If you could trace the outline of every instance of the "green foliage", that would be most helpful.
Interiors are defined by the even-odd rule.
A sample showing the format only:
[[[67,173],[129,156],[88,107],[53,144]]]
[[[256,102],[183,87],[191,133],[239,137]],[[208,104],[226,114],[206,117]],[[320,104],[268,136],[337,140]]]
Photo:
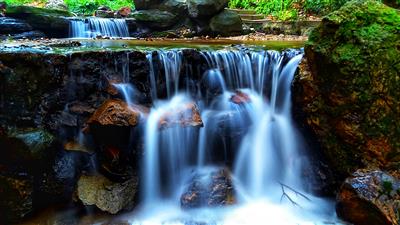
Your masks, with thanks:
[[[44,4],[48,1],[46,0],[5,0],[3,1],[7,3],[7,5],[21,5],[30,4],[34,3],[38,5],[43,4]],[[0,0],[0,2],[4,2],[2,1]]]
[[[293,4],[299,0],[231,0],[229,3],[229,7],[232,8],[255,9],[259,13],[270,15],[276,17],[280,20],[293,20],[297,19],[298,14],[297,10],[293,8]]]
[[[303,7],[306,12],[310,13],[314,13],[320,15],[324,15],[329,13],[338,9],[342,6],[348,1],[346,0],[305,0],[304,3]]]
[[[133,0],[64,0],[70,10],[71,11],[76,13],[88,15],[93,14],[96,9],[100,6],[107,6],[114,10],[118,10],[122,7],[129,7],[134,8]]]

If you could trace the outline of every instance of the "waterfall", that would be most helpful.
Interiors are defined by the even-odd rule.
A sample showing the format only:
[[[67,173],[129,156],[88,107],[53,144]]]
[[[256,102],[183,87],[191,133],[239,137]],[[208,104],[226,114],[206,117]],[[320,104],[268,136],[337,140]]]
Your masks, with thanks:
[[[129,37],[129,31],[125,19],[104,18],[90,17],[83,20],[74,20],[76,19],[70,21],[70,38],[94,38],[98,36],[107,37]]]
[[[191,71],[183,70],[184,55],[181,50],[162,50],[147,53],[150,71],[148,81],[151,87],[150,94],[153,104],[144,127],[144,156],[142,168],[142,211],[138,224],[171,224],[176,224],[176,218],[190,218],[217,224],[256,224],[262,222],[274,224],[318,224],[326,220],[336,220],[331,202],[313,196],[305,187],[301,172],[303,167],[308,162],[301,135],[296,129],[291,117],[291,82],[302,56],[302,50],[279,51],[233,50],[202,51],[200,55],[206,63],[206,67],[197,87],[208,89],[194,91],[187,87],[181,76]],[[197,212],[185,212],[180,209],[180,198],[191,179],[199,175],[204,182],[209,182],[207,175],[222,165],[231,165],[233,184],[236,190],[237,206],[228,210],[215,210],[206,207]],[[115,84],[117,88],[129,105],[133,104],[134,88],[126,84]],[[194,118],[192,109],[196,109],[201,116],[201,125],[185,119]],[[159,97],[162,91],[166,96]],[[129,73],[129,66],[124,71]]]

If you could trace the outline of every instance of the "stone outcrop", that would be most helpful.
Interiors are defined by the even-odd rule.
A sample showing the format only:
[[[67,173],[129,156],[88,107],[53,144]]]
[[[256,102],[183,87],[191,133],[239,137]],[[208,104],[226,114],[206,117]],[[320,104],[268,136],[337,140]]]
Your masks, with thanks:
[[[26,6],[8,6],[6,10],[6,16],[14,18],[21,19],[25,21],[35,29],[39,30],[45,33],[49,37],[63,38],[68,37],[70,23],[67,17],[74,16],[67,11],[60,10],[56,9],[52,9],[38,8]]]
[[[133,207],[135,195],[137,191],[137,187],[138,183],[137,179],[133,179],[126,181],[122,183],[114,183],[109,180],[101,175],[89,176],[84,175],[79,178],[77,191],[78,197],[84,205],[94,205],[100,209],[100,210],[115,214],[125,209],[129,209]]]
[[[400,196],[400,182],[399,180],[384,172],[377,170],[358,170],[349,178],[347,178],[341,188],[337,197],[337,212],[339,217],[354,224],[366,224],[395,225],[399,224]]]
[[[302,127],[311,130],[309,140],[317,140],[314,146],[320,145],[318,153],[327,159],[327,163],[337,176],[340,181],[358,168],[369,167],[376,167],[388,170],[398,168],[399,157],[400,135],[398,115],[400,111],[400,82],[399,78],[400,64],[397,56],[400,52],[398,47],[400,38],[399,26],[400,22],[400,12],[377,1],[359,1],[355,0],[347,3],[339,10],[325,17],[322,22],[311,34],[305,48],[305,58],[300,66],[300,73],[295,77],[293,93],[296,117],[306,125]]]

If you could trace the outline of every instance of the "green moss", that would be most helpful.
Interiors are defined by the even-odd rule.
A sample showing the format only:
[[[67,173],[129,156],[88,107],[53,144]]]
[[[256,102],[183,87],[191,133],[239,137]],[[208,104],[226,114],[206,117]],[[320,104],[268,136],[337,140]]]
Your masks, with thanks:
[[[58,16],[62,16],[69,17],[73,16],[73,14],[67,11],[60,10],[54,9],[50,9],[34,7],[26,6],[9,6],[8,8],[7,6],[6,13],[7,15],[12,16],[17,14],[21,15],[22,14],[30,14],[41,15]]]
[[[320,86],[320,90],[324,100],[317,113],[322,111],[326,114],[316,116],[328,118],[326,124],[320,125],[326,129],[334,129],[336,120],[340,120],[358,124],[362,132],[362,136],[359,141],[347,140],[337,135],[329,140],[323,140],[326,151],[348,151],[348,153],[338,155],[350,155],[342,164],[351,165],[352,161],[350,160],[352,155],[359,155],[365,162],[375,157],[366,156],[366,151],[369,147],[366,143],[370,140],[388,140],[387,144],[382,142],[382,151],[394,152],[400,145],[399,119],[400,111],[400,80],[399,76],[400,62],[400,12],[374,0],[355,0],[347,3],[339,10],[328,15],[324,18],[320,26],[313,30],[306,45],[305,50],[317,73],[316,78]],[[341,101],[332,99],[332,95]],[[383,156],[388,152],[382,152]],[[383,162],[380,166],[385,166]]]

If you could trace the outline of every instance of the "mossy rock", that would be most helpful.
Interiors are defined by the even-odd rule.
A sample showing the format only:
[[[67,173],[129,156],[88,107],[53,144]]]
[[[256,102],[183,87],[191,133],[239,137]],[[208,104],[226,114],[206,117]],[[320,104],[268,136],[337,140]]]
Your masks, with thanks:
[[[355,0],[347,3],[339,10],[326,16],[318,27],[313,30],[305,47],[306,56],[301,66],[302,70],[295,80],[294,90],[295,106],[299,107],[304,121],[316,135],[321,146],[322,152],[338,175],[344,177],[358,168],[366,166],[374,166],[386,169],[398,169],[397,163],[400,159],[400,73],[400,12],[377,1],[371,0]]]
[[[227,10],[225,10],[220,13],[212,18],[210,22],[210,27],[213,33],[218,35],[227,36],[237,35],[242,33],[243,31],[243,26],[242,21],[239,15],[235,12]]]
[[[67,11],[56,9],[42,8],[27,6],[8,6],[6,9],[6,15],[10,16],[11,17],[16,16],[20,16],[26,14],[46,15],[51,16],[59,16],[70,17],[74,16],[73,14]]]
[[[51,37],[62,38],[68,37],[70,22],[66,17],[70,17],[74,16],[70,12],[61,10],[53,9],[49,9],[26,6],[11,6],[6,8],[6,16],[25,20],[29,24],[34,28],[44,32],[47,36]]]

